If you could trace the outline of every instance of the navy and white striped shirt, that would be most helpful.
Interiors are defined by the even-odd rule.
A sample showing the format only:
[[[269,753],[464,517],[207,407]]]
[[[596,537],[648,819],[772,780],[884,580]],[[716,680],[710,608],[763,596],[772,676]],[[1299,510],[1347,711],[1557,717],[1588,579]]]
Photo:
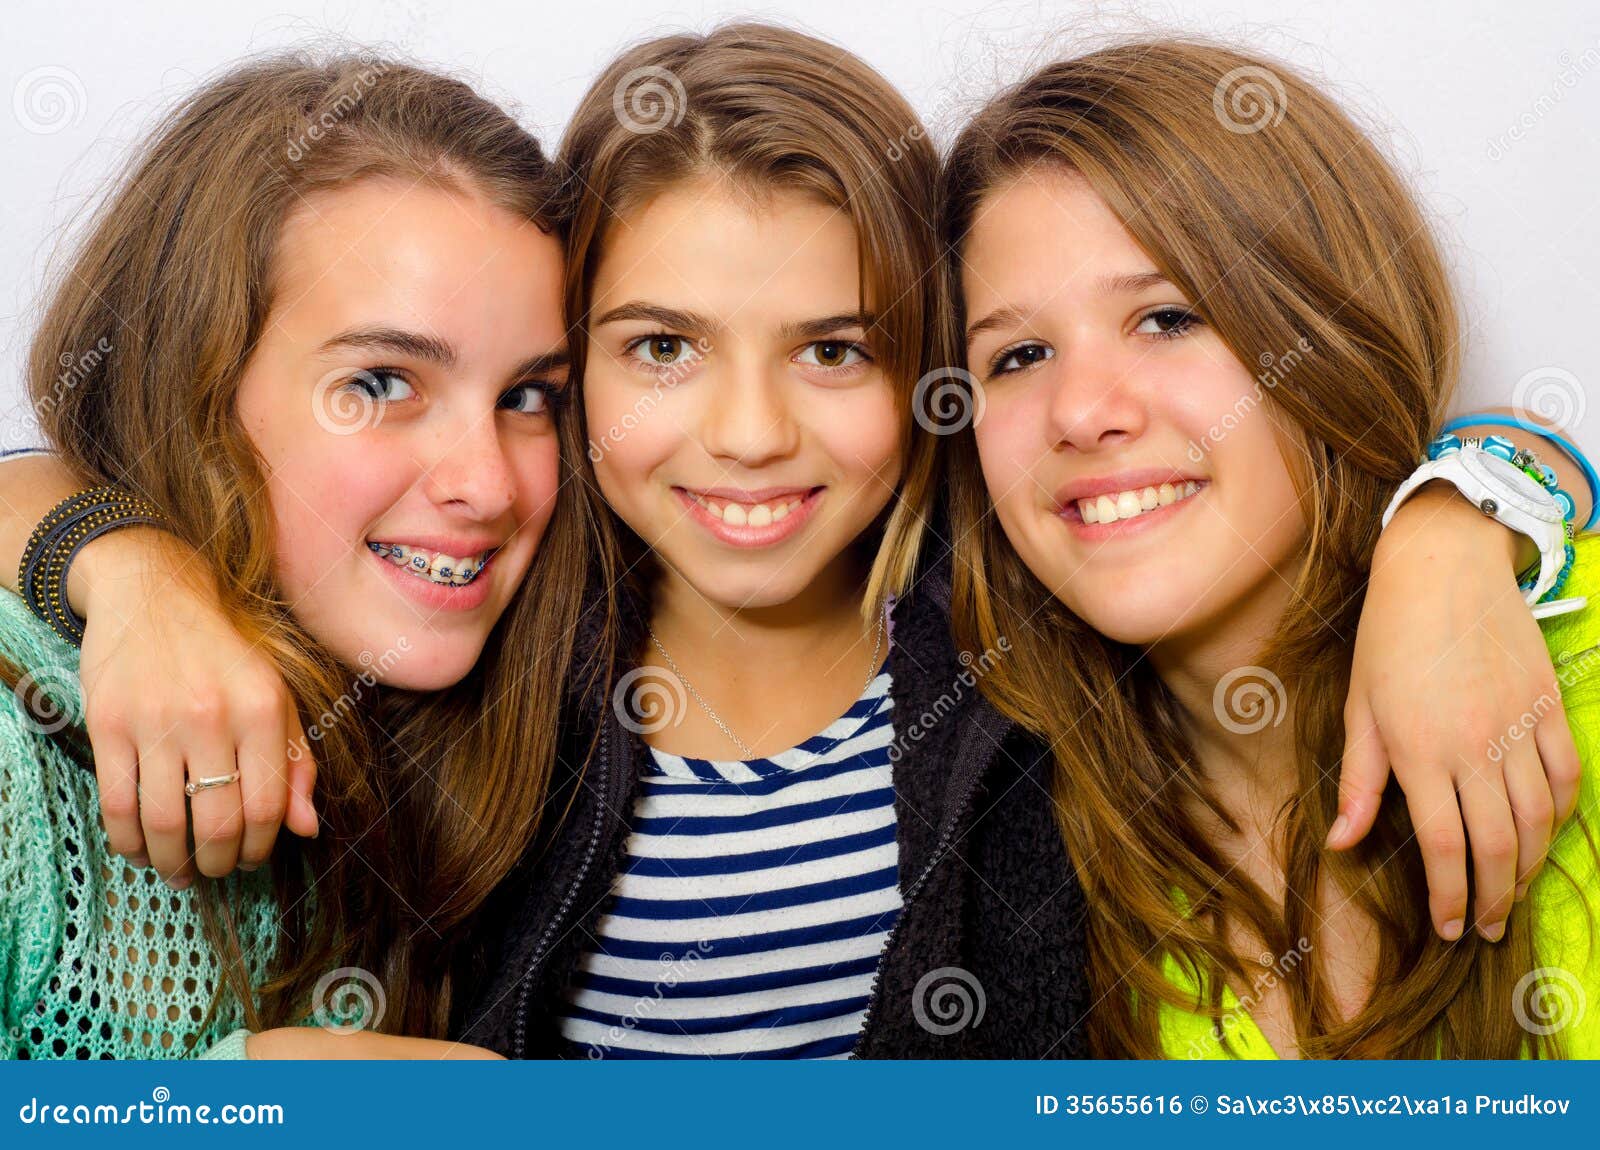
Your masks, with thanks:
[[[894,740],[887,664],[851,708],[817,736],[770,758],[741,761],[696,760],[655,750],[632,813],[626,860],[576,977],[560,1027],[573,1055],[581,1057],[667,1058],[700,1057],[820,1058],[848,1056],[862,1027],[877,963],[901,907],[889,747]]]

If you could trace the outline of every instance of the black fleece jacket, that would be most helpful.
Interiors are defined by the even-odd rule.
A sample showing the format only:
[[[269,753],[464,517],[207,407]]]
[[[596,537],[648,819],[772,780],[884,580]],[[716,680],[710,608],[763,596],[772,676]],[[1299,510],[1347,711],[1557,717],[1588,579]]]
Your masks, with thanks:
[[[899,881],[904,906],[882,956],[856,1058],[1086,1058],[1082,1021],[1089,1007],[1082,894],[1050,810],[1049,757],[1042,747],[983,700],[976,685],[985,665],[960,661],[949,636],[949,571],[943,564],[929,571],[894,607],[891,656]],[[546,832],[479,915],[479,963],[458,1003],[454,1037],[517,1058],[562,1057],[559,1021],[568,984],[596,927],[625,854],[629,813],[650,752],[644,741],[621,724],[603,684],[572,695],[552,802]],[[622,651],[637,650],[647,621],[646,605],[635,598],[620,604]],[[580,625],[579,652],[595,647]]]

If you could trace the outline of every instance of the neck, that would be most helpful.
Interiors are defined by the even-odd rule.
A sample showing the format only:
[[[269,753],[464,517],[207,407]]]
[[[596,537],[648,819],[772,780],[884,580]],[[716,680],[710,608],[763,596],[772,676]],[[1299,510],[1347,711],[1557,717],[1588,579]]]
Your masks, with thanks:
[[[1294,720],[1287,692],[1278,673],[1259,664],[1287,609],[1291,594],[1290,585],[1275,573],[1208,622],[1166,638],[1146,652],[1161,679],[1179,703],[1201,776],[1223,807],[1249,834],[1251,828],[1263,829],[1298,787]]]
[[[663,574],[652,601],[651,630],[677,666],[678,671],[727,726],[757,754],[776,753],[818,732],[856,700],[866,678],[877,631],[862,621],[860,612],[866,572],[860,561],[847,551],[821,571],[800,594],[781,604],[744,608],[713,602],[671,570]],[[727,758],[730,742],[691,694],[683,721],[647,737],[650,744],[671,752],[699,757]],[[654,643],[641,652],[643,663],[670,669]]]

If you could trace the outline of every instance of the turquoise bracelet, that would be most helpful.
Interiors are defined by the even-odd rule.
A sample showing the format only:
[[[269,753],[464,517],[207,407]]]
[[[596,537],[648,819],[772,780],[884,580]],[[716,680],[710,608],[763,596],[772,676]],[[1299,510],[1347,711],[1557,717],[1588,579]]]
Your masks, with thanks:
[[[1510,440],[1500,435],[1461,438],[1448,430],[1433,440],[1427,448],[1427,459],[1434,461],[1459,451],[1464,446],[1473,446],[1513,464],[1552,494],[1561,513],[1565,535],[1564,561],[1553,585],[1537,602],[1544,603],[1560,598],[1575,563],[1575,502],[1570,494],[1559,487],[1559,480],[1554,470],[1541,462],[1533,452],[1519,448]],[[1537,585],[1538,570],[1532,574],[1519,579],[1519,587],[1525,594]],[[1479,423],[1490,422],[1485,418],[1471,421]]]

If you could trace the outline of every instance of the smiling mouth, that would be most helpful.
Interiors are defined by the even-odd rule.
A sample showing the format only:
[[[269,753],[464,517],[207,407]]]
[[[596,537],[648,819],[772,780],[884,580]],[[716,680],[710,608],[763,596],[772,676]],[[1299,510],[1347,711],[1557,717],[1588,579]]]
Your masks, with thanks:
[[[768,500],[745,502],[703,494],[687,488],[680,488],[686,497],[714,518],[730,526],[761,528],[783,520],[800,507],[809,496],[822,488],[792,493]]]
[[[466,586],[475,580],[499,548],[492,548],[473,556],[459,557],[410,545],[369,540],[366,545],[373,553],[414,576],[439,586]]]
[[[1208,484],[1204,482],[1188,481],[1181,483],[1166,483],[1121,491],[1078,500],[1068,506],[1085,525],[1106,524],[1133,519],[1183,501],[1195,495]]]

